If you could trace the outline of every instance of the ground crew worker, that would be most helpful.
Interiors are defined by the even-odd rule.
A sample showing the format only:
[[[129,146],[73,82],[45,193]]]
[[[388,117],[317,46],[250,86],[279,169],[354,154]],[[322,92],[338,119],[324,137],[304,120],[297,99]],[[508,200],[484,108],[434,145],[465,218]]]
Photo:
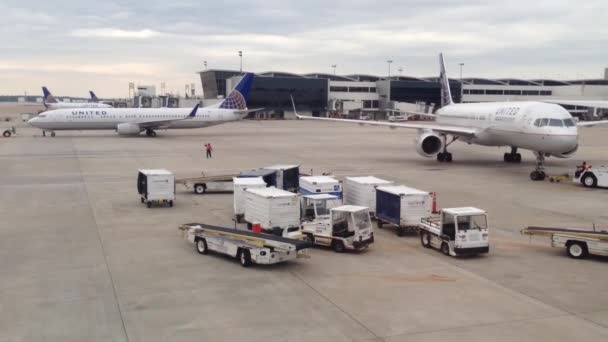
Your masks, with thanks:
[[[206,157],[207,159],[212,158],[212,153],[213,149],[210,143],[206,143],[205,145],[206,149]]]

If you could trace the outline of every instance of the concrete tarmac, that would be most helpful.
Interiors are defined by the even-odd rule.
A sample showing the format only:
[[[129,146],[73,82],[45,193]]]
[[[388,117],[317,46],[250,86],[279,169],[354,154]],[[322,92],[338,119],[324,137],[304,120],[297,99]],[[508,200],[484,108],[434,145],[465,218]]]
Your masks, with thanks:
[[[112,131],[59,132],[55,138],[43,137],[37,129],[18,126],[18,135],[0,141],[0,341],[448,341],[608,341],[608,258],[568,259],[565,250],[551,248],[548,239],[522,237],[518,230],[528,225],[588,227],[608,227],[607,189],[588,189],[569,183],[530,182],[528,175],[535,163],[531,152],[522,151],[524,162],[518,166],[501,162],[506,149],[452,144],[453,164],[443,164],[416,155],[413,143],[416,131],[303,121],[245,121],[205,129],[160,131],[158,137],[119,137]],[[475,206],[489,210],[491,229],[491,253],[475,258],[452,258],[422,247],[417,236],[398,237],[390,227],[375,230],[376,243],[362,253],[337,254],[321,247],[310,251],[311,258],[269,267],[242,268],[236,260],[217,255],[201,256],[178,234],[178,224],[195,221],[232,227],[232,194],[197,195],[179,186],[175,208],[146,208],[139,200],[135,186],[138,168],[167,168],[180,177],[239,171],[278,163],[301,163],[302,171],[331,172],[338,176],[373,175],[417,188],[437,192],[440,207]],[[606,162],[606,128],[581,128],[581,148],[572,159],[548,159],[549,174],[571,173],[583,159],[594,166]],[[214,159],[204,159],[204,143],[211,142],[215,150]]]

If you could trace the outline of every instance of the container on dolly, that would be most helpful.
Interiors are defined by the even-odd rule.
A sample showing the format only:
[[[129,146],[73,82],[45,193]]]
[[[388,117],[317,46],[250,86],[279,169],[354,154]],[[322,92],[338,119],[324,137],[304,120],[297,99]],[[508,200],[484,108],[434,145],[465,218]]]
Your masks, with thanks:
[[[178,227],[182,230],[185,239],[194,244],[196,251],[200,254],[206,254],[210,251],[231,256],[238,259],[243,267],[248,267],[254,264],[275,264],[299,258],[306,257],[305,251],[312,246],[309,242],[281,237],[272,235],[255,233],[228,228],[209,225],[201,223],[189,223]]]
[[[374,218],[376,211],[376,188],[380,186],[389,186],[393,184],[393,182],[372,176],[365,176],[361,177],[346,177],[344,183],[343,189],[344,195],[344,204],[351,205],[365,206],[369,208],[371,217]]]
[[[167,204],[171,207],[173,206],[175,198],[175,177],[170,171],[163,169],[142,169],[138,171],[137,187],[140,197],[141,203],[145,203],[149,209],[154,204],[158,204],[162,205]]]
[[[233,179],[233,205],[235,217],[236,222],[241,223],[244,217],[245,211],[246,194],[245,189],[262,188],[266,188],[267,186],[262,177],[247,177],[243,178],[235,177]]]
[[[336,179],[330,176],[306,176],[300,177],[299,186],[298,192],[303,195],[320,194],[328,194],[336,196],[342,200],[343,195],[342,188],[342,183]]]
[[[382,228],[386,224],[394,225],[398,236],[402,236],[408,231],[417,232],[421,219],[430,217],[432,214],[433,198],[432,193],[400,185],[396,186],[380,186],[376,188],[376,206],[375,210],[378,228]]]
[[[283,236],[302,236],[299,232],[300,222],[300,201],[298,195],[290,192],[272,187],[265,188],[249,188],[245,190],[245,209],[244,220],[247,224],[248,229],[251,230],[254,224],[259,224],[263,232]]]

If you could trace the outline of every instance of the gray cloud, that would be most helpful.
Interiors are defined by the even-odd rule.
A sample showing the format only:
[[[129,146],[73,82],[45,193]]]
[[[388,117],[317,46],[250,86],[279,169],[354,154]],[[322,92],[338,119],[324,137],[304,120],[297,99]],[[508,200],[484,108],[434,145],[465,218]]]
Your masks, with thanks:
[[[237,68],[239,60],[236,51],[244,50],[244,68],[255,71],[280,70],[299,72],[330,72],[332,64],[337,64],[339,73],[356,73],[386,74],[386,59],[394,59],[393,70],[403,67],[405,75],[430,76],[437,74],[436,56],[439,51],[445,51],[450,74],[456,75],[459,62],[465,63],[465,76],[551,78],[599,77],[608,63],[608,27],[605,23],[608,2],[591,0],[577,3],[559,0],[493,2],[472,0],[388,1],[307,1],[291,2],[270,0],[254,2],[238,0],[204,3],[188,0],[87,2],[72,0],[22,2],[9,0],[0,4],[4,17],[0,25],[0,76],[0,93],[38,92],[42,83],[53,86],[56,93],[78,95],[93,87],[106,96],[125,96],[126,82],[153,83],[166,82],[170,89],[182,89],[185,83],[199,83],[194,72],[201,69],[203,59],[213,68]]]

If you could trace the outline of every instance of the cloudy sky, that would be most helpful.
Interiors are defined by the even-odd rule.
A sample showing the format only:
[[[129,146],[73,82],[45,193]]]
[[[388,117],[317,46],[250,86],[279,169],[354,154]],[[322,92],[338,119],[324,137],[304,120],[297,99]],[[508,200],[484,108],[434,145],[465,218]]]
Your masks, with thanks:
[[[167,89],[182,92],[186,83],[194,83],[200,93],[200,82],[195,72],[201,70],[206,59],[209,68],[239,69],[238,51],[243,50],[244,69],[253,71],[332,72],[331,64],[337,64],[337,74],[361,73],[387,75],[387,59],[393,60],[392,75],[401,67],[404,75],[433,76],[438,73],[436,54],[441,50],[446,54],[448,73],[453,77],[459,77],[459,63],[464,63],[464,77],[573,78],[600,78],[608,64],[608,1],[516,0],[504,1],[452,0],[393,0],[298,1],[282,0],[254,1],[232,0],[216,1],[170,0],[91,1],[81,0],[1,0],[0,8],[0,94],[40,93],[40,85],[47,85],[58,95],[84,96],[91,88],[101,97],[127,96],[129,82],[158,85],[165,81]]]

